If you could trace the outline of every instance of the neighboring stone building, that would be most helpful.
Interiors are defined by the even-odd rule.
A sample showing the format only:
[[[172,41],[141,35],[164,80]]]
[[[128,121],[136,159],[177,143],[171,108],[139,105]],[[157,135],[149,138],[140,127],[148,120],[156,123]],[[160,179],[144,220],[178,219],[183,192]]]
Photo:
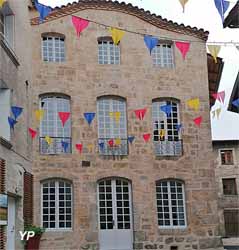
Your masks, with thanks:
[[[214,152],[216,159],[217,157],[216,177],[218,188],[219,205],[220,221],[224,237],[223,241],[225,249],[239,249],[239,190],[239,141],[213,141]]]
[[[1,214],[0,223],[0,249],[23,249],[23,245],[20,241],[20,236],[19,231],[23,230],[24,222],[26,223],[26,215],[28,215],[28,223],[31,218],[31,196],[30,192],[24,192],[24,185],[31,185],[31,164],[29,147],[30,141],[27,130],[29,123],[29,109],[31,74],[31,42],[29,38],[30,30],[28,3],[24,0],[7,0],[0,9],[0,198],[3,202],[3,195],[8,196],[8,208],[1,208],[1,212],[4,213],[8,210],[8,214],[7,219]],[[19,106],[23,108],[23,112],[17,120],[14,130],[10,130],[8,122],[8,117],[14,117],[11,113],[11,106]]]
[[[232,28],[239,28],[239,1],[237,1],[237,2],[234,7],[233,7],[228,15],[225,19],[223,25],[225,29],[227,27]]]
[[[42,24],[38,24],[38,14],[33,7],[31,13],[33,57],[32,55],[33,74],[32,111],[42,109],[44,113],[40,124],[32,117],[32,128],[39,128],[39,139],[34,141],[33,159],[34,187],[34,223],[47,228],[40,243],[40,249],[96,249],[105,250],[116,249],[120,250],[143,249],[185,250],[190,249],[222,249],[219,226],[213,152],[212,148],[210,128],[206,42],[208,33],[198,29],[179,25],[128,4],[102,0],[98,1],[85,0],[55,8]],[[156,36],[162,38],[150,57],[142,35],[126,32],[119,45],[113,45],[109,32],[102,24]],[[78,38],[71,20],[71,15],[83,17],[101,24],[91,23]],[[193,40],[185,61],[175,46],[175,41]],[[199,97],[201,103],[199,111],[191,110],[186,104],[187,100]],[[72,112],[63,129],[58,112]],[[84,112],[96,112],[96,117],[89,126],[84,118]],[[143,120],[137,119],[134,110],[148,108]],[[159,109],[164,105],[172,105],[172,110],[168,117]],[[195,126],[193,119],[202,115],[203,121],[200,127]],[[151,134],[151,139],[146,143],[143,138],[143,134]],[[132,144],[128,142],[128,136],[136,136]],[[178,131],[177,126],[183,123],[183,129]],[[46,143],[45,136],[52,138]]]
[[[238,107],[232,104],[233,101],[239,99],[239,71],[238,69],[238,74],[233,88],[229,102],[228,110],[236,113],[239,113],[239,105]]]

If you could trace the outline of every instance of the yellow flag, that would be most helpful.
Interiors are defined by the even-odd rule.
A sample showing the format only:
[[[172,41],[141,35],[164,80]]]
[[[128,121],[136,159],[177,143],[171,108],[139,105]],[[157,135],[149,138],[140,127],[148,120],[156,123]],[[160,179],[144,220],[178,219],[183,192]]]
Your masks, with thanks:
[[[114,112],[109,112],[109,115],[112,119],[114,116]]]
[[[119,146],[121,143],[121,139],[119,138],[117,138],[114,140],[115,144],[115,145]]]
[[[217,118],[218,120],[221,112],[221,108],[218,108],[216,111]]]
[[[89,152],[92,152],[93,150],[94,145],[92,144],[88,144],[87,147]]]
[[[188,106],[196,111],[198,111],[200,105],[200,101],[199,98],[194,98],[196,99],[191,99],[187,101],[187,104]]]
[[[121,30],[114,28],[109,28],[109,30],[112,36],[113,41],[115,45],[118,45],[123,36],[124,36],[125,32]]]
[[[183,8],[183,12],[184,12],[186,3],[189,1],[187,0],[179,0],[179,1],[181,4]]]
[[[120,119],[121,115],[121,112],[115,112],[115,115],[114,113],[116,123],[118,123]]]
[[[207,46],[209,51],[213,58],[215,62],[216,64],[217,62],[217,57],[220,51],[221,47],[220,45],[209,45]]]
[[[52,143],[52,138],[48,137],[50,136],[45,136],[45,140],[48,144],[49,145],[53,144]]]
[[[38,110],[36,110],[35,113],[36,119],[39,121],[41,121],[44,115],[44,110],[40,109]]]
[[[165,135],[165,131],[166,130],[162,129],[160,131],[160,139],[164,139],[163,138]]]
[[[5,2],[5,0],[0,0],[0,8],[2,8]]]

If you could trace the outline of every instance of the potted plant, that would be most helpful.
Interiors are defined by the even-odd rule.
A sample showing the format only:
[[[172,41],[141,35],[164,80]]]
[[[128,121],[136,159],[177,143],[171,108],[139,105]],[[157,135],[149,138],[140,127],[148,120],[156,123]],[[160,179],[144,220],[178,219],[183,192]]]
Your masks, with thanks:
[[[34,236],[29,238],[28,241],[26,238],[24,241],[25,245],[25,249],[28,250],[37,250],[39,249],[40,241],[42,235],[45,231],[45,229],[37,226],[32,225],[25,227],[25,231],[31,231],[35,233],[35,235]]]

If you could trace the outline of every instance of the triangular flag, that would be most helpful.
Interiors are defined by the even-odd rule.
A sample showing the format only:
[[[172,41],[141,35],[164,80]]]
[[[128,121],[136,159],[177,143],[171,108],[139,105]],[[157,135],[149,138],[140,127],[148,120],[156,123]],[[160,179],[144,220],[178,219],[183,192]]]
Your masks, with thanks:
[[[70,112],[58,112],[58,114],[63,126],[63,128],[66,122],[69,118],[70,114]]]
[[[225,97],[225,91],[220,91],[222,92],[214,93],[213,92],[212,97],[216,100],[217,100],[222,103],[224,103]]]
[[[83,145],[81,144],[76,144],[75,146],[77,150],[81,153],[82,153]]]
[[[111,138],[108,142],[109,146],[112,147],[114,146],[114,140],[112,139]]]
[[[116,146],[119,146],[121,143],[121,139],[120,138],[116,138],[114,141]]]
[[[0,0],[0,8],[2,8],[4,4],[6,1],[7,0]]]
[[[200,105],[200,101],[199,98],[194,98],[196,99],[191,99],[187,101],[187,104],[188,106],[196,111],[198,110]]]
[[[190,48],[190,43],[188,42],[184,42],[176,41],[175,44],[177,48],[178,48],[181,53],[184,60],[185,60],[187,54]]]
[[[95,113],[91,112],[86,112],[88,113],[84,113],[84,116],[89,125],[90,125],[93,120],[95,116]]]
[[[216,113],[215,109],[213,112],[212,110],[212,117],[214,120],[215,116],[215,111]]]
[[[88,144],[87,147],[88,151],[91,152],[93,151],[94,145],[92,144]]]
[[[185,10],[185,6],[188,1],[189,0],[179,0],[180,4],[181,3],[183,9],[183,13]]]
[[[150,52],[150,56],[151,55],[152,49],[156,46],[158,45],[158,38],[147,35],[144,36],[144,41],[146,45]]]
[[[178,132],[182,129],[182,124],[178,124],[175,126]]]
[[[230,3],[229,1],[221,0],[214,0],[215,4],[216,7],[221,17],[222,21],[223,24],[224,21],[224,15],[228,8]]]
[[[37,134],[37,131],[33,130],[32,128],[28,128],[28,130],[32,138],[33,140]]]
[[[196,126],[197,125],[199,128],[200,126],[202,121],[202,117],[200,117],[202,116],[198,117],[193,120]]]
[[[40,15],[39,20],[40,18],[40,22],[43,22],[46,17],[51,13],[52,9],[51,7],[47,6],[44,5],[40,3],[36,0],[35,1],[35,6]]]
[[[98,143],[100,149],[103,150],[104,148],[104,142],[99,142],[101,143]]]
[[[112,36],[112,39],[115,45],[118,45],[123,36],[124,36],[125,33],[126,32],[119,29],[113,28],[109,28],[109,30]]]
[[[87,27],[89,23],[90,22],[86,20],[79,17],[73,16],[72,17],[72,22],[76,30],[77,36],[78,36],[80,37],[80,33],[86,28],[87,28]]]
[[[237,99],[232,102],[232,106],[233,105],[238,108],[239,108],[239,98]]]
[[[207,45],[209,51],[214,60],[215,63],[217,63],[217,57],[221,49],[221,46],[219,45]]]
[[[15,118],[16,121],[17,119],[21,114],[23,110],[23,108],[21,107],[13,106],[12,105],[11,110]]]
[[[116,123],[118,123],[120,121],[121,113],[122,112],[115,112],[115,115],[114,113]]]
[[[131,143],[132,145],[133,140],[134,142],[135,136],[128,136],[128,140],[130,144]]]
[[[165,113],[167,116],[168,118],[170,116],[172,109],[172,105],[162,105],[164,106],[160,106],[160,110],[164,112],[165,112]]]
[[[134,110],[136,116],[139,120],[143,120],[144,117],[147,109],[145,108],[143,109]]]
[[[48,136],[45,136],[45,140],[48,144],[49,145],[53,144],[52,143],[52,138]]]
[[[221,112],[221,108],[218,108],[216,111],[217,118],[218,120]]]
[[[150,138],[151,134],[149,133],[145,134],[143,134],[143,139],[144,137],[145,142],[148,142]]]
[[[37,120],[40,121],[41,121],[44,116],[44,110],[42,109],[38,109],[40,110],[35,110],[35,115]]]
[[[10,128],[14,130],[14,127],[17,122],[16,120],[10,117],[8,117],[8,121]]]
[[[114,116],[114,112],[109,112],[110,119],[111,118],[115,117]]]
[[[166,130],[162,129],[160,131],[160,139],[163,139],[165,135],[165,131]]]
[[[63,148],[65,153],[67,152],[67,149],[69,145],[69,143],[65,141],[61,141],[61,144]]]

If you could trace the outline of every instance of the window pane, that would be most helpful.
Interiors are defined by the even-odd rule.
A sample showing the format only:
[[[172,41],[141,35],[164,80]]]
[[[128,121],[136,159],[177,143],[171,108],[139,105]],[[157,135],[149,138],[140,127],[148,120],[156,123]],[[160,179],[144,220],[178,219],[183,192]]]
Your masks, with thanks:
[[[109,41],[98,41],[98,63],[101,64],[120,64],[120,50],[119,45],[114,45],[113,42]]]

